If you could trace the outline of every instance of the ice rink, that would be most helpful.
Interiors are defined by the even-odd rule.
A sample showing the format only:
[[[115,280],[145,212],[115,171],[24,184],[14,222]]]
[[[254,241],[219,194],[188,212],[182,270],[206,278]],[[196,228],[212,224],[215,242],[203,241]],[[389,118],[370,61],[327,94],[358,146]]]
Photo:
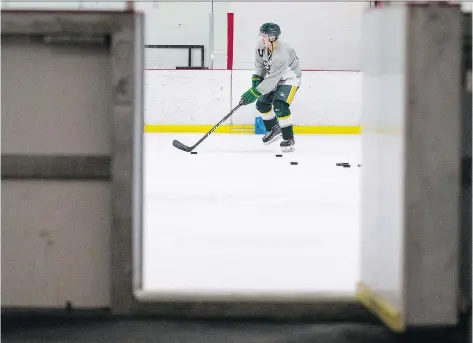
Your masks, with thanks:
[[[174,138],[187,145],[193,145],[203,134],[168,134],[146,133],[144,141],[143,291],[169,293],[207,293],[228,295],[270,293],[288,296],[297,291],[298,295],[340,296],[353,295],[359,276],[359,221],[361,161],[361,137],[357,135],[296,135],[296,152],[282,154],[278,142],[266,147],[261,142],[262,135],[242,134],[213,134],[198,147],[195,155],[178,150],[171,145]],[[339,162],[351,163],[350,169],[335,165]]]

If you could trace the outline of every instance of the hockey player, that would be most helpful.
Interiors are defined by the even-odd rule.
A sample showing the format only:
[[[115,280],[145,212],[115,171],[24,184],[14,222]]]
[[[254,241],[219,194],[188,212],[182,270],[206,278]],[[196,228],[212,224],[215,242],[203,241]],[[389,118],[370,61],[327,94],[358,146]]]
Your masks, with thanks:
[[[280,27],[273,23],[264,23],[260,28],[261,41],[257,44],[255,58],[255,69],[252,78],[252,87],[240,97],[244,105],[256,102],[256,109],[261,113],[267,132],[262,139],[264,144],[269,144],[281,138],[283,139],[280,145],[282,152],[293,152],[295,143],[294,137],[290,106],[300,85],[301,79],[301,72],[298,58],[294,49],[287,44],[278,40],[281,33]]]

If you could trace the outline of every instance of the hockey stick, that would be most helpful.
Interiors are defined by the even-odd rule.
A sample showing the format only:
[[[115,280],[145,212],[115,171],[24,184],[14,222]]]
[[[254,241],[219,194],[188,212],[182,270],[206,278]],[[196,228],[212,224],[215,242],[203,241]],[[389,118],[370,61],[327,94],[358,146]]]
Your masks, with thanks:
[[[199,145],[211,134],[225,121],[241,106],[243,105],[243,101],[240,101],[238,105],[232,109],[230,113],[229,113],[224,117],[209,131],[196,143],[192,146],[187,146],[180,142],[181,141],[175,140],[173,142],[173,146],[177,148],[178,149],[188,152],[192,151]]]

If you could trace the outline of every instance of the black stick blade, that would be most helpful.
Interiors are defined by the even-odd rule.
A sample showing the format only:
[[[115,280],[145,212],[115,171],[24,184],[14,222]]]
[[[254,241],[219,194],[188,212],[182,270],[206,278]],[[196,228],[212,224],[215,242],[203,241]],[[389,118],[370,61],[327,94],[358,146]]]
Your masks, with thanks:
[[[188,152],[192,151],[192,147],[189,147],[185,145],[177,140],[174,140],[173,142],[173,146],[180,150]]]

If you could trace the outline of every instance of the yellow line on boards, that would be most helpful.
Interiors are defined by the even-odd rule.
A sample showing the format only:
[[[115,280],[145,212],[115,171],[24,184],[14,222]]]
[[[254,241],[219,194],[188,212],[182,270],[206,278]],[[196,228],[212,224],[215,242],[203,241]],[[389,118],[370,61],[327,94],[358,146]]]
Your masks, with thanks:
[[[144,132],[149,133],[207,133],[214,125],[161,125],[145,124],[144,128]],[[294,133],[297,134],[360,134],[361,130],[360,126],[294,126]],[[254,133],[254,125],[222,125],[215,130],[214,133],[221,133],[232,134],[239,133],[250,134]]]

